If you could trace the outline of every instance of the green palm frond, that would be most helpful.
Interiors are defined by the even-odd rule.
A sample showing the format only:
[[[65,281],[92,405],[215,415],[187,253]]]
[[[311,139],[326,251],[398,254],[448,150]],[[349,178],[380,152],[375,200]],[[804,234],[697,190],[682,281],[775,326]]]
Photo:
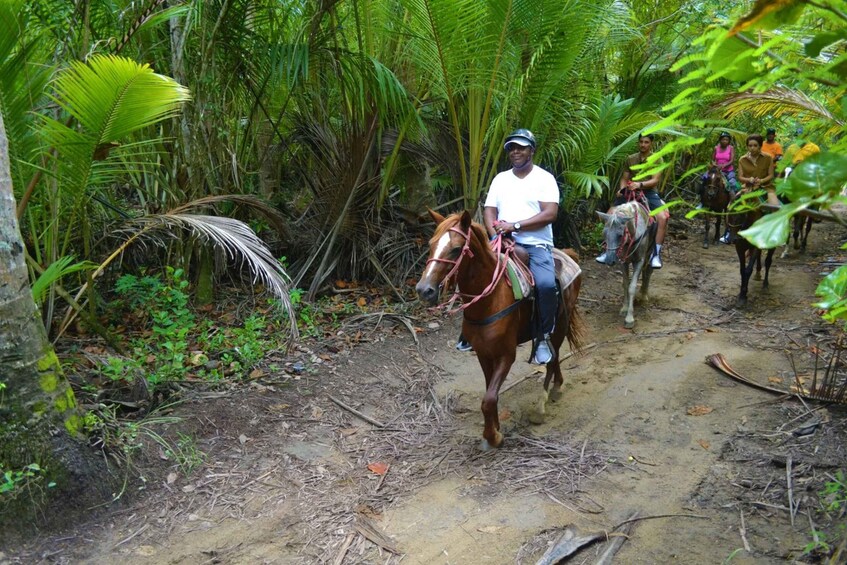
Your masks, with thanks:
[[[62,254],[67,253],[70,239],[82,214],[92,188],[101,188],[118,181],[129,169],[140,170],[149,159],[148,149],[155,141],[133,141],[131,136],[140,130],[175,115],[182,103],[190,99],[188,91],[170,78],[154,73],[150,67],[125,58],[112,56],[92,56],[87,63],[74,62],[56,78],[54,99],[79,125],[71,126],[74,120],[62,121],[42,115],[42,134],[46,142],[57,150],[56,174],[60,194],[67,196],[57,203],[67,210],[63,215],[65,239],[60,248]]]
[[[168,77],[154,73],[150,67],[122,57],[97,55],[90,58],[86,63],[74,62],[58,76],[55,82],[56,94],[53,99],[82,125],[83,135],[97,147],[107,143],[121,141],[136,131],[175,115],[182,104],[190,99],[189,91]]]
[[[34,171],[29,161],[37,151],[39,141],[33,131],[33,107],[41,103],[53,70],[49,62],[50,41],[43,34],[31,27],[22,0],[0,1],[0,29],[5,30],[0,35],[0,111],[3,115],[10,144],[10,163],[14,187],[21,192]]]
[[[841,126],[845,125],[843,117],[832,114],[825,105],[820,103],[798,90],[782,87],[774,87],[765,92],[744,92],[732,95],[719,102],[715,107],[725,110],[727,117],[731,118],[748,113],[759,118],[769,116],[776,118],[784,116],[802,116],[829,121]]]
[[[49,265],[38,277],[33,283],[31,288],[34,300],[39,307],[43,303],[48,291],[52,285],[63,277],[72,273],[87,270],[93,270],[97,268],[97,264],[89,261],[74,262],[75,256],[63,256]]]

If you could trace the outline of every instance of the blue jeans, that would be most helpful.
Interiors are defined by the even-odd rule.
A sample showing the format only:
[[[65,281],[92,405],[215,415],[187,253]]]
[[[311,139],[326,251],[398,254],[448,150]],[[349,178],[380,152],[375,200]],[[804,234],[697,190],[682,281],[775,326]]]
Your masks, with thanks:
[[[552,333],[555,323],[558,305],[556,280],[554,263],[550,246],[522,245],[527,251],[530,257],[529,266],[535,281],[538,311],[540,317],[539,324],[543,334]]]

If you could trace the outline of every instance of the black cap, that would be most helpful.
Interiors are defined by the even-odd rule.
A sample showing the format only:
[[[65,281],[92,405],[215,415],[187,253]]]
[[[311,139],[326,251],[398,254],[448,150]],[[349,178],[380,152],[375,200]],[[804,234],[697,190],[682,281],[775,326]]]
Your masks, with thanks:
[[[514,131],[506,138],[504,145],[504,149],[508,150],[508,146],[510,143],[514,143],[524,147],[529,146],[535,149],[536,147],[536,141],[534,136],[530,130],[521,128]]]
[[[773,128],[768,128],[766,131],[766,135],[772,134],[776,134],[776,130]]]
[[[719,139],[725,137],[730,138],[731,140],[731,135],[726,131],[722,131],[719,136]]]

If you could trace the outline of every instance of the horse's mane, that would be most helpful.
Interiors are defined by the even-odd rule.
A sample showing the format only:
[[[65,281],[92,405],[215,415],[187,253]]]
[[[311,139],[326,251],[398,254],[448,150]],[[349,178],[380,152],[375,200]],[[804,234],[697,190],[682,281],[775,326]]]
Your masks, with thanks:
[[[614,212],[614,216],[621,219],[626,220],[632,219],[637,214],[638,214],[641,208],[641,205],[634,201],[630,201],[615,207]]]

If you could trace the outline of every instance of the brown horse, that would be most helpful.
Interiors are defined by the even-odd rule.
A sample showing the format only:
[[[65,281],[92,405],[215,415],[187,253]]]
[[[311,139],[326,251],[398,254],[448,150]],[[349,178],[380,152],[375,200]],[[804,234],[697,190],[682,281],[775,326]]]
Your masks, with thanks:
[[[701,202],[704,209],[715,212],[715,228],[714,243],[717,244],[720,234],[721,217],[725,213],[730,200],[730,196],[726,186],[726,179],[723,174],[717,167],[711,167],[707,173],[707,177],[703,191],[701,195]],[[705,249],[709,247],[709,235],[711,219],[711,214],[704,214],[704,237],[702,247]]]
[[[806,253],[807,239],[814,222],[813,217],[797,214],[793,217],[793,235],[794,243],[793,247],[795,250],[799,249],[801,254]],[[782,259],[787,257],[789,244],[791,240],[792,233],[789,233],[787,240],[780,257]]]
[[[465,302],[462,332],[476,353],[486,381],[486,390],[481,406],[485,421],[482,448],[499,447],[503,441],[498,414],[499,390],[516,358],[517,345],[533,339],[532,315],[534,303],[527,299],[517,301],[504,273],[503,259],[495,256],[484,228],[473,222],[468,212],[456,213],[446,218],[435,212],[429,211],[437,226],[430,243],[430,251],[425,270],[416,287],[420,299],[433,305],[438,301],[440,286],[446,286],[454,276],[458,292]],[[547,365],[540,411],[542,417],[548,394],[555,400],[561,396],[563,378],[559,362],[559,349],[566,338],[573,350],[579,350],[584,325],[576,307],[582,274],[577,274],[570,284],[563,285],[568,264],[578,270],[572,259],[559,249],[553,249],[557,278],[562,287],[555,328],[551,338],[553,357]],[[550,391],[551,377],[554,385]]]
[[[738,236],[738,232],[745,230],[763,216],[763,212],[759,208],[743,212],[737,213],[728,217],[727,222],[736,250],[740,266],[741,282],[741,289],[736,302],[737,306],[744,306],[747,302],[748,285],[755,263],[756,271],[754,280],[761,280],[761,260],[762,250],[742,237]],[[769,273],[775,248],[767,249],[765,264],[765,276],[763,282],[763,289],[767,289],[769,285]]]

